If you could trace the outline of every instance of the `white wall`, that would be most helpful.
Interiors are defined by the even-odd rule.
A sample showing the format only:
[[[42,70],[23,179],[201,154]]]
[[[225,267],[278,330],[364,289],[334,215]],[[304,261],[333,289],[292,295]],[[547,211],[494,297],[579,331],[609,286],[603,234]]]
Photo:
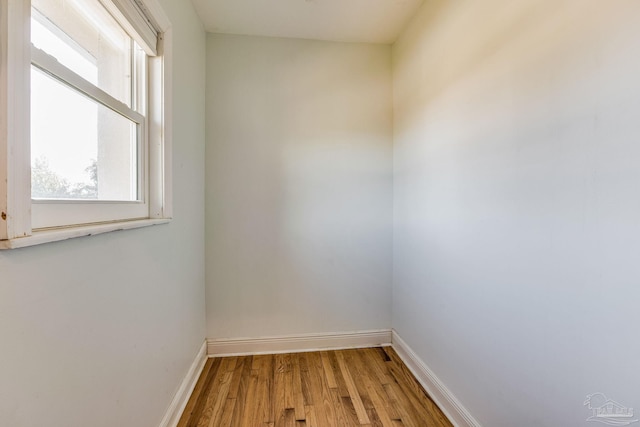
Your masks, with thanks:
[[[156,427],[205,338],[204,281],[204,202],[204,103],[205,35],[189,1],[162,0],[173,25],[175,49],[174,83],[174,221],[168,225],[91,237],[0,253],[0,425],[15,427]]]
[[[601,392],[629,407],[640,408],[640,345],[638,340],[640,280],[640,1],[543,0],[463,2],[439,0],[427,2],[393,49],[395,109],[394,191],[395,203],[393,326],[484,426],[586,426],[590,413],[582,404],[588,393]]]
[[[389,46],[235,36],[209,35],[207,43],[207,124],[206,186],[207,318],[209,338],[249,337],[390,328],[391,264],[391,62]]]

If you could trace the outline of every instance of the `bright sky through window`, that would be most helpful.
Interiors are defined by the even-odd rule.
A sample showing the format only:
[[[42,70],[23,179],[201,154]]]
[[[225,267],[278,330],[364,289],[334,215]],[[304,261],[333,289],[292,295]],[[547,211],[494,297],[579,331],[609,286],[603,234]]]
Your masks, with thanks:
[[[84,97],[36,69],[32,66],[31,131],[31,146],[32,168],[35,173],[49,173],[41,169],[47,168],[50,173],[49,180],[55,175],[73,185],[92,185],[89,169],[97,158],[98,129],[97,124],[98,106]],[[37,47],[56,57],[59,62],[71,69],[91,83],[97,84],[98,72],[96,60],[78,46],[73,46],[73,41],[69,39],[66,42],[35,19],[32,19],[32,43]]]
[[[143,77],[144,57],[136,63],[140,49],[98,0],[32,0],[31,43],[45,63],[33,62],[31,86],[31,141],[32,199],[92,199],[116,201],[138,201],[140,193],[139,168],[141,167],[138,144],[142,134],[127,112],[114,112],[120,102],[142,114],[139,108],[143,92],[133,94],[133,88],[143,87],[144,79],[133,83],[133,78]]]

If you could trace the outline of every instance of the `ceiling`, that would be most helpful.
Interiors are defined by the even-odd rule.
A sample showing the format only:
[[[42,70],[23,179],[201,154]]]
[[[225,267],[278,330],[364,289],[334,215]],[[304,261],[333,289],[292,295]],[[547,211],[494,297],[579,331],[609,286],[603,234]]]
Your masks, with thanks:
[[[207,32],[234,34],[298,38],[350,42],[384,43],[389,44],[394,42],[408,21],[424,0],[192,0]]]

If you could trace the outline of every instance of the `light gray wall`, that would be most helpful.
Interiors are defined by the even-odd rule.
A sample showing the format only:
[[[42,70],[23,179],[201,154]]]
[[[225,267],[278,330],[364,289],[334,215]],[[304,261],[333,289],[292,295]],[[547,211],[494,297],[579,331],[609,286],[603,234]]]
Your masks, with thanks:
[[[205,35],[189,1],[162,0],[173,25],[175,49],[174,84],[174,221],[168,225],[91,237],[0,253],[0,425],[15,427],[156,427],[205,338],[204,277],[204,123]]]
[[[640,345],[638,341],[640,276],[640,1],[548,0],[462,2],[437,0],[427,2],[393,49],[395,137],[394,156],[394,258],[393,327],[485,426],[586,426],[590,412],[582,405],[588,393],[601,392],[626,406],[640,408]]]
[[[391,266],[391,60],[389,46],[235,36],[209,35],[207,43],[207,124],[206,189],[207,317],[209,338],[248,337],[390,328]]]

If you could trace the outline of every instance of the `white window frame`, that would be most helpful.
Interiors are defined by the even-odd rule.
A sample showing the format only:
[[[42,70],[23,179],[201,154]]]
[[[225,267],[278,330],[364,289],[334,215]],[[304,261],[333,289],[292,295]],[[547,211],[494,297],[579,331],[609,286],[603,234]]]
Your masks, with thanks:
[[[0,249],[10,249],[114,231],[167,223],[172,217],[171,160],[172,50],[172,30],[170,22],[157,0],[132,0],[138,3],[160,32],[158,39],[158,56],[148,57],[148,96],[146,125],[148,165],[146,177],[148,210],[143,218],[138,217],[132,220],[123,220],[115,216],[106,216],[98,223],[86,225],[63,225],[55,228],[32,230],[30,135],[30,77],[32,58],[30,35],[31,0],[1,0],[0,5]],[[115,4],[123,4],[120,0]]]

